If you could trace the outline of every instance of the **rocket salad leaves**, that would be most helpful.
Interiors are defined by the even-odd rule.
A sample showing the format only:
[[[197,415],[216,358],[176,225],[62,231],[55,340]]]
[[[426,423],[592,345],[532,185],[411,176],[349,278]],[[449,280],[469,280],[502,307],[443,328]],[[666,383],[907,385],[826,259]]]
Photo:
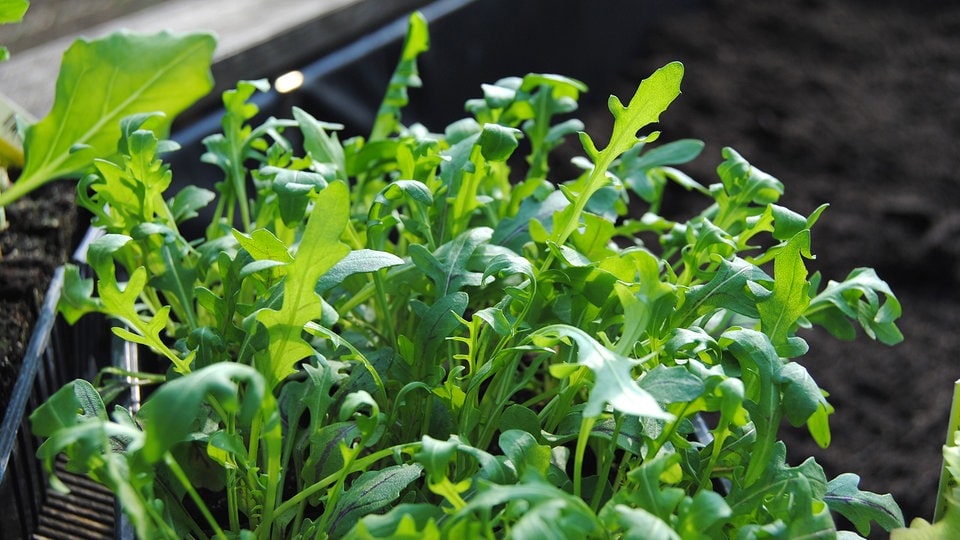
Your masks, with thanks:
[[[897,298],[870,269],[824,285],[804,265],[813,253],[810,231],[824,208],[806,217],[777,205],[785,186],[725,148],[715,184],[703,184],[676,169],[699,155],[703,144],[688,139],[651,147],[659,133],[650,129],[679,93],[684,66],[671,62],[644,80],[626,104],[612,96],[613,132],[602,150],[570,115],[584,86],[577,80],[542,73],[494,81],[466,106],[471,115],[437,132],[401,122],[408,89],[417,86],[416,58],[429,44],[425,20],[414,14],[408,39],[370,137],[339,138],[340,126],[322,122],[297,108],[290,119],[249,125],[257,109],[248,99],[266,83],[248,82],[225,94],[224,133],[207,139],[206,161],[222,169],[216,193],[195,186],[169,194],[164,151],[171,149],[137,116],[124,122],[116,156],[98,159],[80,183],[80,201],[108,233],[89,250],[96,283],[71,270],[60,310],[70,320],[99,311],[119,321],[115,333],[170,360],[165,379],[137,413],[118,406],[111,412],[91,384],[71,383],[32,414],[34,431],[48,438],[37,453],[48,463],[64,452],[73,467],[113,488],[141,538],[257,538],[764,538],[837,537],[835,515],[846,515],[862,534],[904,524],[892,497],[863,492],[852,473],[830,480],[813,459],[791,466],[777,434],[783,420],[808,428],[817,443],[829,444],[831,404],[800,361],[808,349],[800,330],[818,324],[844,338],[861,332],[890,344],[899,342]],[[704,211],[684,223],[657,214],[671,181],[705,196]],[[549,168],[548,153],[577,131],[585,154],[580,175],[563,181]],[[218,208],[199,238],[185,238],[182,223],[214,199]]]

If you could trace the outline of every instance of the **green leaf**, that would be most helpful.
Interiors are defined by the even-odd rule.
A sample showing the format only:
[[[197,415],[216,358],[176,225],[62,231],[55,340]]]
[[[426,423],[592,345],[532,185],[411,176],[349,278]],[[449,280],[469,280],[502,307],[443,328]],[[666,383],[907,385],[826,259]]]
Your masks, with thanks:
[[[233,235],[242,248],[256,261],[267,260],[287,264],[295,259],[290,255],[288,246],[281,241],[270,230],[260,228],[255,230],[249,235],[233,229]]]
[[[660,365],[645,373],[638,381],[639,386],[646,391],[660,403],[692,402],[704,393],[705,386],[699,377],[689,372],[685,367],[680,366],[668,367]]]
[[[759,301],[757,305],[760,317],[762,331],[770,337],[773,344],[778,350],[787,345],[788,338],[795,328],[798,320],[804,313],[809,303],[809,284],[806,279],[807,273],[803,258],[810,258],[810,229],[805,229],[792,237],[778,252],[774,260],[774,279],[772,293]]]
[[[328,179],[318,172],[278,169],[273,179],[272,188],[277,195],[280,216],[287,227],[294,227],[303,220],[312,193],[318,192],[325,188],[332,177]]]
[[[622,496],[632,506],[643,509],[666,523],[670,523],[678,506],[685,496],[683,489],[664,485],[661,479],[668,469],[677,465],[680,460],[680,454],[670,453],[656,456],[643,462],[643,464],[628,473],[628,477],[634,484],[635,488],[624,492]]]
[[[674,316],[677,326],[687,325],[695,318],[710,313],[717,309],[725,309],[748,316],[758,316],[756,296],[748,285],[752,282],[769,281],[769,276],[758,267],[736,256],[731,260],[721,260],[720,267],[708,283],[690,287],[686,293],[683,303]]]
[[[536,438],[529,432],[513,429],[501,433],[498,444],[517,471],[517,476],[523,481],[532,478],[545,479],[551,463],[551,447],[538,444]]]
[[[681,502],[678,512],[679,522],[677,529],[683,532],[683,538],[695,538],[705,534],[710,531],[732,516],[732,512],[721,494],[713,491],[700,490],[691,498],[687,498]]]
[[[88,381],[77,379],[62,386],[56,393],[30,414],[31,429],[34,434],[41,437],[49,437],[55,434],[59,430],[73,426],[93,418],[107,421],[106,409],[98,392]]]
[[[469,298],[467,294],[461,291],[446,295],[424,310],[420,315],[420,320],[415,332],[415,343],[417,354],[421,355],[419,362],[425,362],[432,361],[434,355],[444,344],[446,339],[461,325],[460,318],[464,313],[468,304]]]
[[[214,192],[191,185],[185,187],[175,195],[173,199],[167,202],[171,211],[175,222],[179,223],[198,216],[197,211],[207,206],[216,196]]]
[[[423,468],[417,464],[402,464],[365,472],[357,478],[339,500],[333,510],[333,517],[330,523],[330,535],[339,538],[361,518],[385,508],[399,498],[400,494],[410,483],[419,478]]]
[[[410,256],[414,263],[425,273],[429,276],[436,286],[438,296],[444,296],[458,291],[467,286],[475,287],[482,284],[483,272],[472,271],[468,266],[473,255],[480,245],[489,241],[492,235],[492,230],[485,227],[476,227],[468,230],[442,246],[432,253],[419,244],[410,245]]]
[[[369,514],[362,518],[352,530],[344,538],[348,540],[364,540],[386,538],[393,540],[441,540],[440,532],[437,528],[436,523],[443,515],[442,509],[437,505],[422,503],[415,504],[399,504],[384,515]]]
[[[369,140],[374,141],[382,139],[399,129],[400,123],[401,110],[408,102],[407,88],[421,86],[416,60],[419,55],[429,49],[430,40],[427,22],[424,16],[418,12],[414,12],[409,17],[405,41],[402,50],[400,59],[391,78],[384,98],[378,110]]]
[[[241,364],[229,362],[220,362],[166,383],[157,389],[143,405],[138,415],[144,427],[146,438],[141,454],[148,463],[156,463],[176,444],[186,439],[191,431],[191,421],[200,415],[202,405],[209,399],[215,400],[225,411],[237,413],[240,421],[247,425],[257,413],[268,418],[277,413],[276,403],[264,383],[264,378],[251,367]],[[241,394],[240,382],[246,383]],[[177,410],[177,414],[169,413]]]
[[[94,158],[107,156],[114,152],[120,133],[120,119],[133,114],[160,110],[166,117],[154,127],[162,134],[167,130],[174,117],[213,88],[210,65],[216,41],[211,34],[176,34],[165,32],[150,35],[118,32],[94,41],[78,40],[64,54],[52,110],[45,118],[27,129],[24,137],[25,165],[20,177],[13,187],[0,195],[0,206],[56,178],[78,173],[90,165]]]
[[[352,250],[320,278],[316,288],[317,292],[321,293],[341,283],[348,277],[355,274],[374,272],[386,268],[403,264],[404,260],[391,253],[367,249]]]
[[[799,426],[806,422],[820,407],[827,407],[827,402],[820,389],[805,367],[795,362],[789,362],[783,366],[778,376],[782,385],[783,396],[782,400],[788,420],[795,426]]]
[[[821,325],[835,336],[842,339],[853,339],[856,335],[853,327],[847,319],[857,321],[869,337],[890,345],[896,344],[902,341],[903,337],[896,325],[896,321],[901,315],[901,305],[886,282],[880,279],[874,270],[869,268],[858,268],[851,272],[843,282],[830,281],[822,291],[811,299],[805,315],[810,321]],[[885,298],[881,303],[881,295]]]
[[[639,361],[622,356],[606,348],[581,329],[565,325],[551,325],[537,331],[534,336],[564,338],[574,342],[577,346],[577,358],[579,364],[587,366],[594,374],[595,379],[583,415],[589,418],[594,418],[600,415],[608,404],[618,411],[637,416],[669,420],[674,417],[663,410],[654,398],[634,381],[632,371]]]
[[[324,122],[318,120],[299,107],[293,107],[292,112],[299,125],[304,138],[304,148],[309,156],[316,162],[335,165],[338,179],[346,181],[346,163],[344,150],[335,133],[328,133],[343,129],[343,125]]]
[[[904,519],[901,510],[890,494],[880,495],[870,492],[861,491],[859,488],[860,476],[850,473],[844,473],[835,478],[828,483],[826,495],[824,499],[831,509],[841,514],[853,523],[861,535],[869,535],[872,521],[887,531],[904,526]]]
[[[93,296],[94,286],[94,280],[81,277],[79,266],[72,264],[66,264],[64,274],[64,285],[58,305],[58,310],[69,324],[73,324],[85,314],[98,312],[103,309],[102,302]]]
[[[493,162],[497,162],[506,161],[512,154],[519,144],[518,139],[520,131],[516,129],[507,127],[497,124],[485,124],[480,134],[478,141],[480,147],[481,153],[486,160]]]
[[[349,194],[346,186],[338,182],[330,185],[318,195],[305,229],[293,262],[288,265],[283,284],[283,302],[280,309],[266,308],[257,313],[256,318],[267,328],[269,335],[269,353],[258,360],[258,368],[268,379],[271,388],[294,372],[294,364],[315,353],[301,335],[305,324],[310,321],[319,319],[322,314],[322,302],[315,289],[320,277],[349,252],[349,248],[339,240],[346,226],[349,212]]]
[[[21,21],[30,4],[28,0],[0,0],[0,24],[16,23]]]

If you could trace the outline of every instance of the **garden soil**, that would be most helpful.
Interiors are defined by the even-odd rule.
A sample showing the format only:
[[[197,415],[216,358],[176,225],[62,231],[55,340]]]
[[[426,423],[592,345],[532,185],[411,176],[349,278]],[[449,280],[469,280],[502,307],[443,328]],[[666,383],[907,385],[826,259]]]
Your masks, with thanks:
[[[626,69],[618,95],[628,99],[640,79],[670,60],[681,60],[686,68],[682,93],[661,119],[662,140],[692,137],[708,142],[703,155],[684,171],[713,184],[722,146],[731,146],[757,167],[785,183],[783,205],[807,215],[823,203],[831,204],[813,229],[812,244],[817,260],[807,261],[810,271],[820,270],[826,279],[841,280],[856,267],[872,266],[897,294],[904,313],[899,325],[906,339],[891,348],[862,336],[855,342],[841,342],[820,330],[804,331],[811,351],[801,359],[837,410],[831,418],[833,441],[826,451],[817,447],[804,430],[788,429],[785,436],[792,465],[812,454],[831,477],[849,471],[862,476],[861,488],[894,495],[908,519],[932,516],[953,385],[960,376],[960,44],[960,1],[804,0],[752,1],[719,0],[671,19],[645,38],[644,52]],[[672,211],[682,214],[691,209],[685,193],[678,189]]]

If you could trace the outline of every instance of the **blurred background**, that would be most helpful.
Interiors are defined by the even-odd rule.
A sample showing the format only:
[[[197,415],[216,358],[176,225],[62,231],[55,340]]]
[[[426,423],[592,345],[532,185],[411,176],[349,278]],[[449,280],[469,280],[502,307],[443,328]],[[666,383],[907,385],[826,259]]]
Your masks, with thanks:
[[[431,22],[433,46],[420,62],[425,88],[412,92],[408,119],[422,121],[436,131],[460,116],[464,100],[479,95],[479,83],[533,71],[555,72],[584,79],[591,88],[579,112],[591,132],[604,133],[610,122],[604,103],[611,92],[628,99],[641,79],[669,60],[682,60],[687,68],[682,94],[661,119],[662,141],[695,137],[707,141],[705,153],[685,170],[703,183],[713,183],[722,146],[733,146],[751,163],[785,182],[783,205],[807,215],[822,203],[831,204],[813,230],[813,252],[819,257],[808,266],[837,281],[861,265],[876,268],[902,301],[904,343],[890,348],[867,339],[842,343],[820,331],[805,332],[812,349],[802,360],[834,405],[832,446],[821,451],[802,430],[785,429],[792,464],[813,454],[831,477],[847,471],[862,475],[861,488],[894,495],[908,519],[932,516],[953,383],[960,375],[960,99],[960,2],[949,0],[790,0],[762,1],[707,0],[676,2],[646,0],[597,2],[469,0],[389,2],[355,0],[332,2],[324,12],[318,2],[237,0],[253,11],[220,36],[233,47],[220,55],[217,79],[222,88],[241,78],[274,77],[295,68],[307,75],[303,88],[291,94],[270,96],[262,104],[272,114],[287,116],[291,104],[303,107],[321,119],[361,125],[372,116],[396,58],[405,12],[422,6]],[[9,45],[14,60],[108,21],[120,26],[166,6],[179,5],[187,18],[209,2],[176,0],[35,0],[23,24],[0,27],[0,42]],[[216,99],[208,101],[181,123],[183,141],[197,141],[215,116]],[[247,33],[287,14],[294,19],[247,44],[234,44],[232,32]],[[667,207],[680,214],[701,208],[679,189]],[[21,82],[0,64],[0,92]],[[49,69],[40,82],[52,88],[49,53],[29,69]],[[146,21],[159,27],[174,22],[152,14]],[[351,45],[358,35],[368,35],[366,46]],[[43,104],[24,104],[42,115]],[[296,11],[312,3],[310,17]]]

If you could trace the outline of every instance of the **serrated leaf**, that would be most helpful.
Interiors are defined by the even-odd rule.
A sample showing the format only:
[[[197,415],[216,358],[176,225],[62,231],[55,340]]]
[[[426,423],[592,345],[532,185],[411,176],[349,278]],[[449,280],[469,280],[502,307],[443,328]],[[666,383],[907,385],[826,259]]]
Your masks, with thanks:
[[[320,319],[323,311],[321,299],[314,290],[321,276],[349,252],[349,248],[339,240],[346,226],[349,212],[349,194],[346,186],[338,182],[330,185],[318,195],[292,263],[288,264],[283,283],[283,301],[280,309],[266,308],[258,312],[256,318],[267,328],[269,335],[269,347],[267,355],[259,357],[258,366],[273,387],[295,371],[294,364],[315,353],[301,335],[305,324],[310,321]]]
[[[379,107],[369,140],[376,141],[386,137],[400,127],[401,110],[408,102],[408,95],[407,88],[412,87],[418,87],[422,84],[418,74],[417,61],[418,56],[429,49],[430,41],[429,32],[426,19],[418,12],[414,12],[408,19],[407,32],[401,53],[401,57],[392,75],[383,100]]]
[[[790,334],[795,328],[798,320],[804,313],[809,303],[809,285],[807,281],[807,271],[802,259],[810,257],[810,229],[805,229],[792,237],[777,253],[774,260],[774,279],[772,293],[759,301],[757,307],[760,317],[762,331],[769,336],[775,347],[779,349],[785,345]]]

